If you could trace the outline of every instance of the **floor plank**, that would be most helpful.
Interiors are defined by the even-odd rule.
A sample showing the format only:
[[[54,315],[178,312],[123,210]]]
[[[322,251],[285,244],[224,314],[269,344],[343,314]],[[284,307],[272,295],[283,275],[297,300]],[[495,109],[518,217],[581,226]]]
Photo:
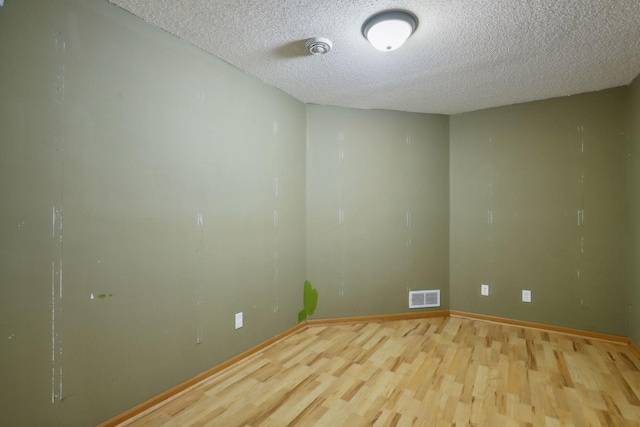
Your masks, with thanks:
[[[640,426],[640,361],[631,349],[624,345],[537,330],[453,317],[315,326],[300,331],[200,383],[176,398],[123,424],[129,426],[430,426],[603,426]]]

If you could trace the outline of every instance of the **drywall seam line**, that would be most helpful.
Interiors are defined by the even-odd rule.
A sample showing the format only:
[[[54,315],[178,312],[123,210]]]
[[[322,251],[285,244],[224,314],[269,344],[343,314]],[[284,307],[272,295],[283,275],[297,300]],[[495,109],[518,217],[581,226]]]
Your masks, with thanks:
[[[404,140],[403,179],[402,186],[408,191],[405,191],[405,197],[403,201],[405,205],[405,267],[404,271],[405,277],[405,285],[407,294],[413,290],[414,286],[413,279],[414,275],[416,252],[413,243],[413,211],[414,207],[413,200],[410,189],[412,185],[411,172],[412,157],[414,154],[412,150],[412,135],[406,134]]]
[[[65,109],[66,99],[66,45],[62,31],[58,30],[53,33],[52,47],[55,59],[54,64],[52,82],[52,109],[55,119],[55,124],[52,130],[55,153],[54,160],[58,168],[58,193],[53,195],[54,203],[52,209],[52,241],[51,254],[52,258],[51,309],[51,325],[52,391],[52,404],[63,399],[63,351],[62,304],[64,284],[63,275],[63,262],[64,256],[63,233],[64,179],[65,168],[64,159],[66,119]]]
[[[578,161],[577,194],[578,198],[577,215],[576,244],[575,248],[576,252],[576,283],[578,292],[580,308],[585,309],[589,309],[588,300],[585,305],[585,286],[584,256],[585,248],[585,162],[586,150],[584,133],[585,129],[584,125],[578,125],[577,131],[580,138],[577,150]]]
[[[270,148],[273,168],[271,172],[272,191],[273,221],[272,252],[273,252],[272,263],[273,278],[272,279],[272,295],[273,313],[276,314],[280,312],[280,303],[279,296],[280,288],[279,284],[280,280],[280,221],[280,215],[281,207],[280,203],[281,193],[281,185],[280,178],[281,170],[280,163],[281,151],[280,147],[281,141],[279,121],[274,117],[273,124],[273,135]]]
[[[338,171],[338,227],[337,231],[339,236],[340,264],[340,271],[338,279],[338,295],[341,297],[345,296],[346,292],[345,285],[346,253],[347,253],[346,246],[347,243],[346,238],[345,215],[344,200],[344,180],[345,154],[345,135],[343,130],[339,130],[337,139],[338,159],[337,169]]]
[[[195,312],[196,332],[196,345],[202,344],[204,335],[204,308],[205,304],[204,287],[205,276],[204,269],[203,255],[205,235],[205,215],[204,211],[205,199],[205,191],[204,187],[206,180],[204,171],[205,167],[203,154],[205,143],[204,137],[198,138],[197,157],[197,179],[199,192],[198,197],[199,210],[197,212],[196,225],[198,232],[198,241],[196,246],[197,262],[196,267],[198,270],[198,280],[195,291],[195,302],[196,308]],[[207,133],[204,128],[204,115],[206,110],[205,103],[205,96],[204,92],[200,91],[196,95],[196,103],[199,109],[199,115],[198,126],[200,131],[199,135],[206,135]]]

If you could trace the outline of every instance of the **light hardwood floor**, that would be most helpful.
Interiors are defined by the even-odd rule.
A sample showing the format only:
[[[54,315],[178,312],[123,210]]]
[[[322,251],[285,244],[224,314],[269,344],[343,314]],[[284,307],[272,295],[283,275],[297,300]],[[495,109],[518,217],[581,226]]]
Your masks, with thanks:
[[[531,329],[451,317],[414,320],[317,326],[306,328],[202,382],[160,407],[129,421],[128,426],[426,426],[432,427],[456,426],[640,426],[640,361],[629,347],[623,345]]]

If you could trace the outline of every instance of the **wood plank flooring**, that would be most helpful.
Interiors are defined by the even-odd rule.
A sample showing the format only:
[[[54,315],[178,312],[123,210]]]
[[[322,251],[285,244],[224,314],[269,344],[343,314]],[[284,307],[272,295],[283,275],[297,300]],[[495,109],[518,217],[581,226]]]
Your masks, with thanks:
[[[133,426],[403,426],[455,427],[462,426],[640,426],[640,361],[628,346],[536,330],[459,318],[448,317],[401,321],[317,326],[302,330],[206,380],[153,411],[142,414],[125,425]]]

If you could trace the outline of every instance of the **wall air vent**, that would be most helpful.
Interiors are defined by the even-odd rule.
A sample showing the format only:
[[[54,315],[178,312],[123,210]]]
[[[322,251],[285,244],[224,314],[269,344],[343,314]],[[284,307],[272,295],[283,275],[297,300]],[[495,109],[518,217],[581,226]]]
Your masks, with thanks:
[[[422,290],[420,291],[409,291],[409,308],[440,307],[440,290]]]

